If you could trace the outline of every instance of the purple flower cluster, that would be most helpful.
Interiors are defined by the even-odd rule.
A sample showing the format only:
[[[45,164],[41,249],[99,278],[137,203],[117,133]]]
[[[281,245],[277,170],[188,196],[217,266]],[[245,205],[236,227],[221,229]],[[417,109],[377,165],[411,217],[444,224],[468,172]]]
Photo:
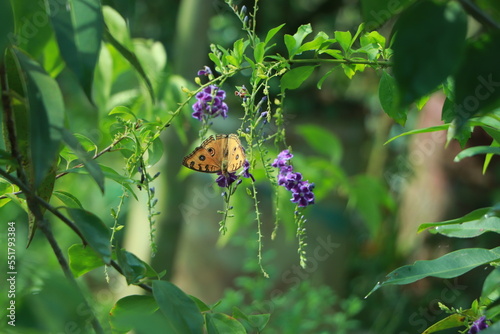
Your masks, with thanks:
[[[305,207],[311,204],[314,204],[314,199],[315,199],[313,191],[314,187],[314,183],[310,183],[302,180],[302,174],[298,172],[294,172],[292,166],[287,162],[294,156],[287,150],[280,152],[277,157],[271,165],[276,168],[279,168],[278,183],[281,186],[292,192],[292,196],[291,201],[298,204],[299,207]]]
[[[216,174],[219,175],[215,182],[219,185],[219,187],[225,188],[223,187],[228,187],[234,182],[239,179],[237,174],[236,176],[236,172],[229,172],[225,176],[223,172],[219,172]],[[239,174],[246,178],[251,178],[255,183],[255,179],[253,175],[249,172],[250,164],[247,159],[243,164],[243,169],[241,173]],[[241,183],[241,180],[237,181]]]
[[[215,85],[211,85],[206,87],[196,95],[197,102],[193,106],[193,111],[192,116],[198,120],[202,121],[204,115],[215,117],[220,115],[224,118],[227,118],[228,106],[224,101],[226,97],[226,92]]]
[[[486,322],[486,318],[487,317],[483,316],[478,319],[474,321],[470,328],[468,332],[470,334],[475,334],[489,327],[487,323]]]

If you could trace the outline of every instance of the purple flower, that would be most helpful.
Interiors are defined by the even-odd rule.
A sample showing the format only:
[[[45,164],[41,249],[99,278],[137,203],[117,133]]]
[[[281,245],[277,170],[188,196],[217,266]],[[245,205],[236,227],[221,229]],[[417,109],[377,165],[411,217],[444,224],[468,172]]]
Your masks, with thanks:
[[[279,153],[277,157],[271,165],[272,166],[278,168],[285,167],[287,164],[288,160],[290,160],[293,156],[294,155],[290,153],[289,150],[283,150],[283,151]]]
[[[206,76],[211,75],[212,73],[211,69],[209,69],[211,68],[205,65],[204,68],[204,69],[198,71],[197,74],[199,76],[203,75]]]
[[[293,168],[289,168],[290,170],[291,171],[283,172],[285,168],[285,167],[280,171],[280,173],[278,177],[278,184],[285,187],[286,189],[290,191],[294,191],[301,181],[302,179],[302,174],[297,172],[292,172],[291,169]],[[285,166],[287,167],[293,167],[291,166]]]
[[[296,187],[292,193],[292,197],[291,201],[294,203],[297,203],[299,207],[305,207],[310,204],[314,204],[314,198],[315,200],[314,194],[312,191],[314,188],[314,183],[310,183],[307,181],[301,181]]]
[[[224,101],[226,97],[226,92],[215,85],[211,85],[206,87],[196,95],[197,102],[192,107],[194,111],[191,116],[201,121],[205,115],[209,116],[216,117],[220,115],[224,118],[227,118],[228,106]]]
[[[244,160],[246,161],[243,164],[243,171],[239,174],[241,174],[246,178],[251,178],[254,183],[255,181],[255,179],[253,175],[249,172],[250,166],[250,164],[248,160]]]
[[[313,192],[314,184],[302,180],[302,173],[292,171],[294,167],[289,164],[289,160],[294,156],[287,150],[280,152],[277,157],[271,165],[276,168],[279,168],[278,185],[285,187],[287,190],[292,192],[292,196],[291,201],[301,207],[306,207],[307,205],[314,204],[315,197]]]
[[[221,172],[218,172],[217,175],[219,175],[216,181],[219,186],[220,187],[224,188],[225,187],[229,187],[232,183],[238,179],[238,178],[236,175],[236,173],[227,173],[227,175],[225,175]]]
[[[470,328],[468,332],[470,334],[475,334],[479,332],[484,329],[488,328],[488,324],[486,322],[486,318],[487,317],[483,316],[478,319],[474,321]]]

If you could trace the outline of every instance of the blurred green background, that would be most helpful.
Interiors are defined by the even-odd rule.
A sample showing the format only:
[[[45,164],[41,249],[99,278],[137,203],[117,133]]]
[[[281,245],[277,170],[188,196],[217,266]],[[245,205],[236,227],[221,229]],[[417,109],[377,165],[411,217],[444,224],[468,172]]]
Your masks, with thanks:
[[[493,163],[484,176],[480,157],[453,163],[453,157],[461,150],[455,142],[444,148],[445,134],[425,134],[401,138],[385,146],[386,139],[409,129],[441,124],[440,115],[443,97],[435,94],[423,110],[412,112],[405,128],[396,124],[383,113],[377,95],[380,73],[368,69],[349,81],[341,70],[336,71],[318,91],[316,82],[329,68],[324,67],[299,89],[288,93],[285,107],[288,142],[293,148],[295,168],[316,185],[317,204],[306,208],[309,264],[305,269],[299,267],[292,207],[286,193],[282,193],[281,223],[276,240],[270,238],[274,225],[273,190],[260,170],[255,170],[263,213],[263,266],[271,278],[264,278],[257,263],[257,226],[252,214],[252,201],[242,190],[233,199],[235,217],[228,223],[229,233],[222,238],[217,231],[222,199],[212,176],[182,170],[181,160],[200,141],[197,137],[198,125],[187,108],[175,128],[164,132],[164,158],[153,170],[162,172],[155,184],[160,201],[157,231],[158,254],[149,261],[157,271],[166,270],[166,276],[186,292],[208,303],[223,302],[217,308],[228,313],[235,305],[249,313],[273,313],[265,333],[418,333],[445,316],[436,303],[465,308],[479,295],[485,272],[478,269],[454,280],[426,279],[407,286],[386,287],[363,299],[373,286],[395,268],[419,259],[431,259],[455,249],[466,247],[493,247],[494,238],[488,234],[472,240],[457,240],[415,232],[419,224],[459,217],[477,208],[491,205],[500,200],[498,162]],[[159,97],[157,105],[144,107],[144,113],[165,113],[182,100],[181,86],[191,87],[197,71],[210,62],[207,56],[211,42],[227,47],[244,35],[239,23],[224,1],[193,0],[173,1],[109,0],[102,3],[113,8],[125,18],[138,52],[151,59],[151,72]],[[11,202],[0,208],[2,221],[14,221],[18,230],[18,320],[20,325],[35,329],[50,325],[52,317],[84,321],[84,314],[65,314],[61,296],[78,302],[66,288],[56,260],[42,237],[38,235],[26,250],[26,217],[22,210]],[[311,23],[315,32],[324,31],[330,35],[337,30],[355,31],[362,20],[360,1],[304,0],[259,1],[257,33],[262,36],[270,29],[286,22],[283,33],[293,34],[301,24]],[[130,92],[139,80],[130,71],[114,63],[114,84],[109,94],[93,105],[87,101],[69,73],[64,69],[58,76],[70,115],[69,127],[106,146],[111,138],[98,130],[106,124],[104,115],[115,105],[146,103],[146,91]],[[122,190],[116,183],[107,182],[106,195],[100,196],[96,185],[77,175],[68,175],[57,182],[56,187],[77,195],[85,207],[95,213],[111,226],[110,208],[117,207]],[[118,237],[125,248],[146,261],[150,256],[149,233],[144,203],[130,198],[126,202],[122,224],[127,225]],[[98,316],[104,320],[116,299],[141,290],[127,287],[122,277],[109,272],[109,285],[101,268],[81,278],[89,287],[89,295],[96,303]],[[238,127],[241,104],[231,92],[245,83],[245,74],[231,78],[223,87],[228,93],[230,119],[213,124],[215,133],[230,133]],[[78,241],[66,227],[57,222],[53,228],[64,250]],[[120,154],[116,152],[104,156],[104,164],[119,166]],[[479,132],[473,134],[472,143],[489,145],[487,135]],[[393,21],[389,21],[379,31],[389,39]],[[5,232],[0,232],[0,244],[5,245]],[[238,5],[254,6],[251,1],[241,1]],[[277,53],[286,54],[280,43]],[[6,295],[0,295],[0,301],[3,306]]]

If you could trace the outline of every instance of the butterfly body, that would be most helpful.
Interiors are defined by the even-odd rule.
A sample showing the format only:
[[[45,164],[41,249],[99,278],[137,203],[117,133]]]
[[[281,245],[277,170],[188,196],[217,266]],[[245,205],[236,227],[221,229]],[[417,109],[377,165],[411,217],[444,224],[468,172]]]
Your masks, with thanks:
[[[220,172],[225,176],[241,168],[245,160],[245,153],[238,136],[235,134],[220,134],[208,138],[190,154],[184,158],[182,164],[188,168],[197,171],[207,173],[215,173]]]

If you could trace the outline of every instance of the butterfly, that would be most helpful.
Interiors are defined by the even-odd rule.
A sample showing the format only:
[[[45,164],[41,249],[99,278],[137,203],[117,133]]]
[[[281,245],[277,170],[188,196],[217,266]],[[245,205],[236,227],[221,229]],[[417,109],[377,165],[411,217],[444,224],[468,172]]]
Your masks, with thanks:
[[[239,137],[235,134],[220,134],[215,137],[213,135],[206,139],[199,147],[195,148],[193,152],[184,158],[182,164],[188,168],[197,171],[207,173],[213,173],[220,172],[225,176],[238,170],[243,164],[246,158],[244,149],[240,142]]]

